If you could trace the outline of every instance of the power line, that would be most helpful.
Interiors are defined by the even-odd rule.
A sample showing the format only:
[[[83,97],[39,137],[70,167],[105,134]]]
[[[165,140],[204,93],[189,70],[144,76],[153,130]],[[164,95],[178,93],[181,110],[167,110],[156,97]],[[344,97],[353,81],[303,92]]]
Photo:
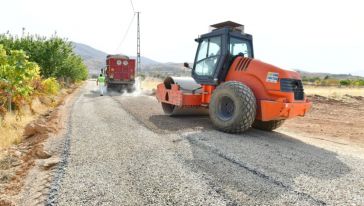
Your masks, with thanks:
[[[123,44],[128,34],[134,19],[136,14],[138,13],[136,11],[135,13],[134,4],[133,6],[133,1],[131,0],[130,1],[133,12],[133,16],[127,28],[126,32],[125,32],[123,37],[116,50],[117,52]]]
[[[132,0],[130,0],[130,1],[132,8],[134,14],[135,12],[134,6]]]
[[[123,37],[116,50],[118,51],[123,44],[130,30],[132,24],[135,17],[135,13],[136,14],[135,12],[127,28],[126,32],[125,32]]]

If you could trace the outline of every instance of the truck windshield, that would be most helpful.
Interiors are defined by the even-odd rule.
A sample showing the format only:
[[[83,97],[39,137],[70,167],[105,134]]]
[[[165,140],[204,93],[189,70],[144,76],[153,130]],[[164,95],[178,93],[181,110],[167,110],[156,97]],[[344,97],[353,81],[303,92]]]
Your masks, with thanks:
[[[230,37],[230,44],[229,48],[230,50],[230,54],[234,56],[240,54],[238,53],[243,53],[245,58],[246,57],[252,58],[252,54],[250,45],[246,40],[233,37]]]
[[[218,37],[213,37],[207,38],[203,40],[200,43],[198,48],[199,48],[197,55],[197,57],[195,67],[195,72],[197,75],[206,76],[211,76],[214,74],[219,58],[221,50],[221,36],[216,36]]]

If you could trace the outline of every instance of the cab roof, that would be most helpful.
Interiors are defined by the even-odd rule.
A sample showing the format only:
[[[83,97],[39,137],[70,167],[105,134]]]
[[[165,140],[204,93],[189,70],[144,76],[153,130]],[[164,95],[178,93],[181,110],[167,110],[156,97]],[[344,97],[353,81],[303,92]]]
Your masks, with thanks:
[[[209,26],[215,30],[215,29],[228,28],[233,30],[240,31],[242,33],[244,33],[244,25],[234,22],[230,21],[227,21],[219,23],[215,24]]]

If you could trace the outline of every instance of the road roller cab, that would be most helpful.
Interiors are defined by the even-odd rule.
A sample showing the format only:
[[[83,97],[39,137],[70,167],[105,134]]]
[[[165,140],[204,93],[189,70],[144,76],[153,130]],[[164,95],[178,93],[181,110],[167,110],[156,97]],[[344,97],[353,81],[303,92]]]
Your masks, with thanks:
[[[312,105],[305,97],[301,80],[299,73],[285,70],[258,60],[254,59],[252,35],[244,33],[244,26],[230,21],[212,25],[212,31],[199,37],[195,40],[199,43],[191,73],[191,77],[178,78],[174,77],[167,77],[164,82],[157,87],[157,98],[162,104],[163,110],[168,114],[173,115],[184,108],[207,109],[212,122],[217,129],[227,132],[234,133],[243,132],[252,126],[264,130],[273,130],[280,126],[286,119],[298,116],[304,116]]]
[[[216,85],[224,81],[228,71],[229,71],[231,63],[237,56],[243,56],[249,58],[254,58],[252,36],[243,32],[244,26],[233,22],[218,23],[220,24],[211,25],[212,31],[206,34],[202,35],[195,41],[199,43],[197,50],[194,63],[192,70],[192,76],[198,84]]]

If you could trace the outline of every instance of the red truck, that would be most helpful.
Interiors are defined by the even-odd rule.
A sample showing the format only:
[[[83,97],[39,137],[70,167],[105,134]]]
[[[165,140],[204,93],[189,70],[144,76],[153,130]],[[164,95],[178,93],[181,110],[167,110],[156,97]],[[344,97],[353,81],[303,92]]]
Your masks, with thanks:
[[[126,89],[129,93],[130,92],[134,91],[135,75],[135,59],[131,59],[127,56],[123,55],[107,55],[106,60],[106,68],[105,72],[106,84],[108,89],[115,89],[119,91],[122,91]]]

